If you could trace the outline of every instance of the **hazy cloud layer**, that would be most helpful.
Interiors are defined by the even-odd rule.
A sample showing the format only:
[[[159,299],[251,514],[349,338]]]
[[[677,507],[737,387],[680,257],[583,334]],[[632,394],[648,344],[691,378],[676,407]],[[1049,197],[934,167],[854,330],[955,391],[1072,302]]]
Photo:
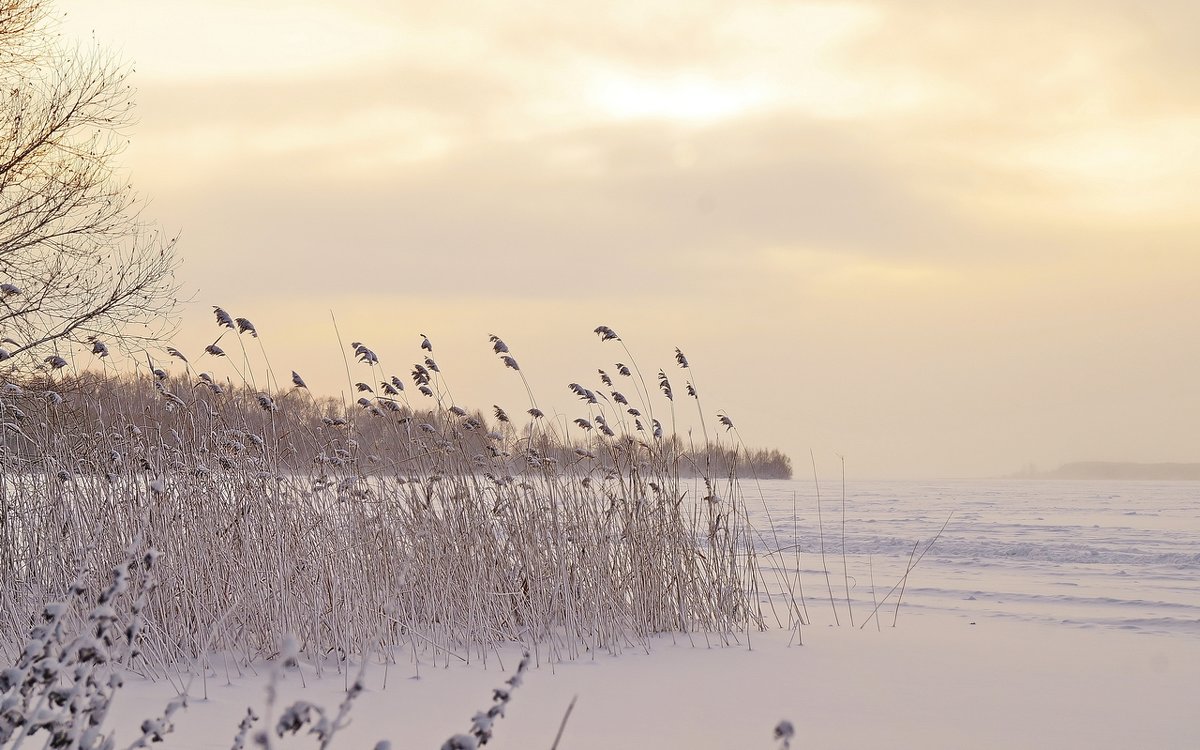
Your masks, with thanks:
[[[275,369],[294,369],[328,392],[345,386],[327,309],[344,329],[407,362],[418,330],[439,334],[439,349],[462,367],[455,396],[481,405],[519,396],[480,343],[494,330],[517,342],[549,399],[614,356],[587,333],[600,322],[615,326],[657,367],[669,363],[672,345],[688,349],[712,408],[729,408],[752,442],[777,444],[795,457],[841,450],[861,475],[978,474],[1075,459],[1197,460],[1200,356],[1189,343],[1200,315],[1200,196],[1200,53],[1190,39],[1200,12],[1188,2],[1035,2],[463,4],[159,4],[130,0],[97,8],[70,1],[66,33],[89,29],[137,62],[140,120],[127,164],[159,220],[184,230],[185,278],[200,290],[183,338],[198,345],[215,332],[202,312],[210,303],[235,307],[263,330]]]

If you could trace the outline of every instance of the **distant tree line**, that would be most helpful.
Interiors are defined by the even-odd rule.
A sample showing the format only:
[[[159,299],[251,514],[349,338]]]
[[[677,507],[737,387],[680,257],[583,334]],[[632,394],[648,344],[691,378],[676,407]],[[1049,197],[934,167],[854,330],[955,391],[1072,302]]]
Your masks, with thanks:
[[[1152,480],[1175,481],[1200,481],[1200,463],[1189,463],[1083,462],[1073,462],[1064,464],[1053,470],[1041,472],[1036,471],[1031,468],[1010,476],[1014,478],[1047,479],[1110,480]]]
[[[496,406],[488,413],[454,407],[421,408],[405,401],[402,394],[363,393],[354,404],[299,388],[267,393],[228,381],[170,376],[160,370],[158,375],[139,376],[90,373],[60,377],[41,376],[0,387],[0,415],[4,429],[0,441],[7,456],[22,456],[36,466],[39,430],[56,436],[56,441],[75,434],[79,453],[64,452],[56,445],[53,456],[75,455],[75,466],[50,468],[79,472],[100,471],[118,453],[154,472],[200,464],[215,469],[241,468],[268,471],[305,469],[351,471],[357,466],[376,472],[418,475],[428,452],[452,445],[484,466],[503,458],[517,468],[530,461],[559,465],[589,463],[598,471],[610,470],[641,451],[668,457],[677,475],[774,479],[788,479],[793,474],[790,458],[777,449],[749,449],[725,434],[706,444],[671,433],[656,438],[644,430],[619,431],[609,437],[594,429],[581,430],[565,419],[531,418],[524,413],[510,415]]]

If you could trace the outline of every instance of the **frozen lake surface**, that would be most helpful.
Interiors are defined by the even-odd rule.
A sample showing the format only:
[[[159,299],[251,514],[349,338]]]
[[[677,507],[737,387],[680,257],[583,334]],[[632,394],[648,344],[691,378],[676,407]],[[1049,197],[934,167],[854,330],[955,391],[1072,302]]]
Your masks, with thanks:
[[[900,617],[910,610],[948,612],[970,618],[995,617],[1095,628],[1200,636],[1200,482],[1163,482],[966,480],[958,481],[869,482],[849,481],[846,488],[845,545],[855,615],[871,611],[870,572],[873,568],[876,591],[881,598],[902,575],[915,541],[922,550],[953,512],[949,525],[907,581]],[[821,564],[816,492],[812,481],[761,481],[761,496],[753,481],[743,486],[752,520],[762,530],[768,546],[800,544],[806,606],[816,621],[833,617]],[[821,483],[821,511],[826,559],[836,602],[846,607],[842,568],[842,499],[840,483]],[[881,607],[884,625],[892,623],[891,605]]]

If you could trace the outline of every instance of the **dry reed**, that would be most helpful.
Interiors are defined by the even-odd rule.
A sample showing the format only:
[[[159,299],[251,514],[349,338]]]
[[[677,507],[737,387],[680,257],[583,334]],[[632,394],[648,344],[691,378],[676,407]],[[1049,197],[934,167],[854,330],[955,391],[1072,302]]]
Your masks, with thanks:
[[[491,346],[505,368],[518,371],[529,395],[531,421],[518,427],[498,405],[493,420],[454,405],[428,338],[421,335],[422,361],[411,367],[414,405],[401,377],[386,374],[375,352],[359,341],[351,344],[362,397],[346,410],[313,398],[295,370],[290,391],[259,390],[250,357],[244,346],[242,365],[227,361],[238,381],[197,371],[180,351],[169,352],[185,366],[181,377],[150,364],[149,378],[75,377],[50,372],[42,382],[9,383],[0,390],[0,514],[1,642],[13,643],[81,564],[92,571],[112,566],[114,551],[140,538],[164,553],[157,590],[144,609],[145,643],[137,669],[163,675],[215,653],[235,655],[238,669],[272,653],[285,636],[293,635],[302,658],[341,670],[343,661],[375,642],[389,655],[408,645],[415,659],[487,661],[508,644],[521,644],[538,664],[647,646],[652,635],[669,632],[735,644],[764,620],[758,604],[759,570],[736,471],[745,451],[716,437],[698,447],[628,415],[653,414],[655,390],[639,380],[634,359],[618,336],[602,326],[601,340],[616,339],[635,370],[618,363],[618,377],[632,378],[635,395],[627,399],[603,370],[600,378],[612,397],[573,383],[589,430],[573,437],[541,413],[509,347],[493,335]],[[226,336],[262,338],[252,323],[214,309]],[[705,493],[693,492],[692,473],[701,477]],[[660,372],[661,392],[671,399],[670,385]]]

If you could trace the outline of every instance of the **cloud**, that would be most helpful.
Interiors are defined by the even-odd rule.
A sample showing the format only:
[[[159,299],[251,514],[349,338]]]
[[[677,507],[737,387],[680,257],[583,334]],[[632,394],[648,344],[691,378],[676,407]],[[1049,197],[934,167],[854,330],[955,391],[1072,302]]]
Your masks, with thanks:
[[[274,335],[280,358],[300,370],[308,334],[335,308],[357,335],[382,343],[437,325],[448,349],[472,350],[494,326],[553,381],[582,377],[568,366],[595,354],[588,331],[602,321],[656,353],[684,343],[750,432],[799,454],[810,444],[857,452],[872,473],[989,472],[1069,458],[1180,457],[1200,404],[1186,395],[1200,370],[1195,353],[1180,347],[1197,315],[1200,149],[1200,54],[1188,35],[1200,20],[1196,3],[1119,1],[694,2],[381,4],[362,0],[337,6],[299,4],[296,24],[267,6],[225,29],[234,5],[224,2],[186,34],[171,29],[146,3],[128,5],[155,40],[115,20],[139,66],[140,114],[129,161],[137,185],[155,198],[149,211],[169,228],[184,228],[185,275],[206,300],[237,307]],[[1178,416],[1152,436],[1139,413]],[[488,398],[483,381],[463,390]]]

